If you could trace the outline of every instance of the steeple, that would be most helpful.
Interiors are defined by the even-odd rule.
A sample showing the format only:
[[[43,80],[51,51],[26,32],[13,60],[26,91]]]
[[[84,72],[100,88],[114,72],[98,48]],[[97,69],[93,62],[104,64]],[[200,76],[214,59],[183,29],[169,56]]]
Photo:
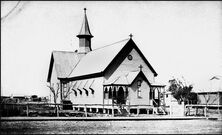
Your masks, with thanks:
[[[85,54],[92,50],[91,47],[91,38],[93,37],[90,31],[88,21],[86,14],[86,8],[84,8],[84,16],[83,21],[80,32],[77,36],[79,39],[79,53],[81,53]]]

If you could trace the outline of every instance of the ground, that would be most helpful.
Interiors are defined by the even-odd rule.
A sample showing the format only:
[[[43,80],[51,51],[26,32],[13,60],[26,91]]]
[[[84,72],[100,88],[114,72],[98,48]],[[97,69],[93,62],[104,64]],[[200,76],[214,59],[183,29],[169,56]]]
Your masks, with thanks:
[[[153,133],[156,134],[160,133],[173,134],[173,133],[180,134],[188,133],[197,134],[222,134],[222,120],[151,120],[147,121],[21,121],[1,122],[1,133],[6,134],[43,134],[54,133],[59,134],[63,133],[80,134],[134,134],[149,134]]]

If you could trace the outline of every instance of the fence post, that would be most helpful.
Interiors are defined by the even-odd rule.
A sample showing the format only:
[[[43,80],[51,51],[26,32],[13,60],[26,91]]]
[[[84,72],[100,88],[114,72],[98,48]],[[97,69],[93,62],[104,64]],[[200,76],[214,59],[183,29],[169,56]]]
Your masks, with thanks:
[[[29,115],[29,106],[30,105],[26,104],[26,110],[27,118]]]

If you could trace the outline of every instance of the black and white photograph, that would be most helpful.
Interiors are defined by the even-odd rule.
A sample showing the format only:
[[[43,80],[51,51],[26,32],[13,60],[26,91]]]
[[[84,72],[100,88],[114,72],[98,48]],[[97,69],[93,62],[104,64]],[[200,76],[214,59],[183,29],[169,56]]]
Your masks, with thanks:
[[[1,1],[1,96],[0,100],[1,134],[222,134],[222,1],[217,1]]]

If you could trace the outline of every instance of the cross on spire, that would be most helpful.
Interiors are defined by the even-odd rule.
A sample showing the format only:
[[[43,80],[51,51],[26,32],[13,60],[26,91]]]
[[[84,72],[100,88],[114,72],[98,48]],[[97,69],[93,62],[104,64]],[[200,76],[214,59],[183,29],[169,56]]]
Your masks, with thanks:
[[[131,39],[133,36],[131,32],[129,36],[130,36]]]
[[[143,66],[141,65],[139,65],[140,71],[142,71]]]

